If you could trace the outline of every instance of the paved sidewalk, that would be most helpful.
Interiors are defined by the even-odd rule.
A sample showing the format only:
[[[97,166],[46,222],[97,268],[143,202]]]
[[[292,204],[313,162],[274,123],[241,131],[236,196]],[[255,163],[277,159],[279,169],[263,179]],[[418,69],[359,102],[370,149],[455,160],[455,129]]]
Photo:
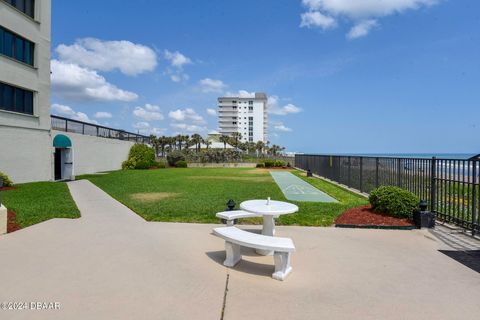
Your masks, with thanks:
[[[60,311],[0,311],[0,319],[221,319],[227,275],[229,279],[224,311],[224,319],[464,319],[477,319],[480,312],[480,274],[438,251],[445,248],[432,233],[421,231],[356,230],[352,229],[290,227],[277,227],[277,235],[292,237],[298,250],[293,256],[293,272],[285,282],[272,281],[273,257],[259,257],[249,250],[236,268],[228,269],[221,265],[225,255],[223,241],[210,235],[213,225],[161,223],[148,223],[89,182],[84,180],[68,184],[83,216],[77,220],[54,219],[0,238],[0,301],[25,301],[60,302]],[[259,226],[242,228],[260,230]]]

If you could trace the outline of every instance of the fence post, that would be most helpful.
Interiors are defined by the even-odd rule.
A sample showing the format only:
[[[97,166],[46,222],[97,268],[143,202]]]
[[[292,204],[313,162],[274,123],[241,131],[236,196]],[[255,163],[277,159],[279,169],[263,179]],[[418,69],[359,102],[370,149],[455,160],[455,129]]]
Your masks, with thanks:
[[[363,193],[363,157],[360,157],[360,192]]]
[[[402,187],[401,182],[402,182],[401,179],[401,159],[399,158],[397,158],[397,185],[398,187]]]
[[[436,157],[432,157],[431,168],[430,196],[430,211],[435,213],[436,197]]]
[[[476,235],[475,234],[475,228],[474,224],[476,223],[476,208],[477,186],[478,181],[477,180],[477,160],[473,160],[473,166],[472,170],[473,178],[472,198],[472,236]]]
[[[380,158],[376,157],[376,164],[375,181],[375,187],[378,188],[379,186],[379,159]]]
[[[351,186],[351,158],[349,155],[348,160],[348,177],[347,181],[349,182],[347,184],[350,188]]]
[[[65,132],[68,132],[68,120],[65,120]]]

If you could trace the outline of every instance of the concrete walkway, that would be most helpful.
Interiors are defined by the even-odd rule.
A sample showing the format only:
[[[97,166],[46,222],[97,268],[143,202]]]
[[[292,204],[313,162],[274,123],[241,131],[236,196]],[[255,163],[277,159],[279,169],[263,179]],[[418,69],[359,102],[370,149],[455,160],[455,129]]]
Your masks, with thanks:
[[[0,319],[221,319],[222,311],[226,319],[477,319],[480,311],[480,274],[436,250],[445,245],[428,232],[412,231],[361,230],[325,228],[278,227],[277,234],[294,238],[298,251],[293,257],[294,271],[284,283],[270,279],[273,268],[272,257],[259,257],[247,250],[244,259],[234,270],[221,266],[225,255],[223,241],[210,235],[213,225],[158,223],[148,223],[86,180],[69,183],[70,190],[82,213],[82,218],[77,220],[56,219],[4,236],[0,238],[0,302],[60,302],[59,311],[0,311]],[[259,226],[243,228],[259,230]],[[228,279],[228,291],[224,290]]]

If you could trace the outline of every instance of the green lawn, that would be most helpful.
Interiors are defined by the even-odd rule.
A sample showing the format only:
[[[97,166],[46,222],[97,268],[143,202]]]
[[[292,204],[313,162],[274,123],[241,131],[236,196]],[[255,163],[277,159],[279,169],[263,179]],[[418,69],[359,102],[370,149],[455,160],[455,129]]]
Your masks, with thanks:
[[[7,208],[16,212],[17,216],[16,222],[23,228],[54,218],[80,218],[80,213],[70,194],[66,183],[60,182],[39,182],[37,183],[29,183],[16,185],[16,189],[2,192],[3,202]]]
[[[238,205],[243,201],[253,199],[265,199],[269,196],[273,199],[286,201],[285,197],[268,172],[264,170],[248,169],[223,169],[189,168],[187,169],[170,169],[126,171],[119,171],[104,175],[91,175],[80,177],[89,180],[118,200],[149,221],[190,222],[213,223],[219,222],[214,213],[225,210],[228,199],[234,199]],[[333,224],[335,218],[348,208],[365,204],[365,199],[329,183],[315,178],[305,179],[318,188],[336,198],[341,203],[317,203],[293,202],[301,208],[297,214],[283,216],[278,220],[278,224],[287,225],[318,226],[328,226]],[[261,219],[243,219],[241,223],[261,223]],[[299,171],[294,173],[300,175]]]

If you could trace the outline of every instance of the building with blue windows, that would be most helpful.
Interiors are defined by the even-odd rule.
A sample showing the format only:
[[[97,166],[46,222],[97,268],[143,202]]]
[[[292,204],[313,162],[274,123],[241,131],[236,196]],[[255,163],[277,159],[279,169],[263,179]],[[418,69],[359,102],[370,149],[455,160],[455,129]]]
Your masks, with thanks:
[[[30,181],[51,180],[52,174],[50,99],[50,59],[51,37],[51,0],[0,0],[0,164],[1,170],[8,170],[10,175],[18,181]]]

